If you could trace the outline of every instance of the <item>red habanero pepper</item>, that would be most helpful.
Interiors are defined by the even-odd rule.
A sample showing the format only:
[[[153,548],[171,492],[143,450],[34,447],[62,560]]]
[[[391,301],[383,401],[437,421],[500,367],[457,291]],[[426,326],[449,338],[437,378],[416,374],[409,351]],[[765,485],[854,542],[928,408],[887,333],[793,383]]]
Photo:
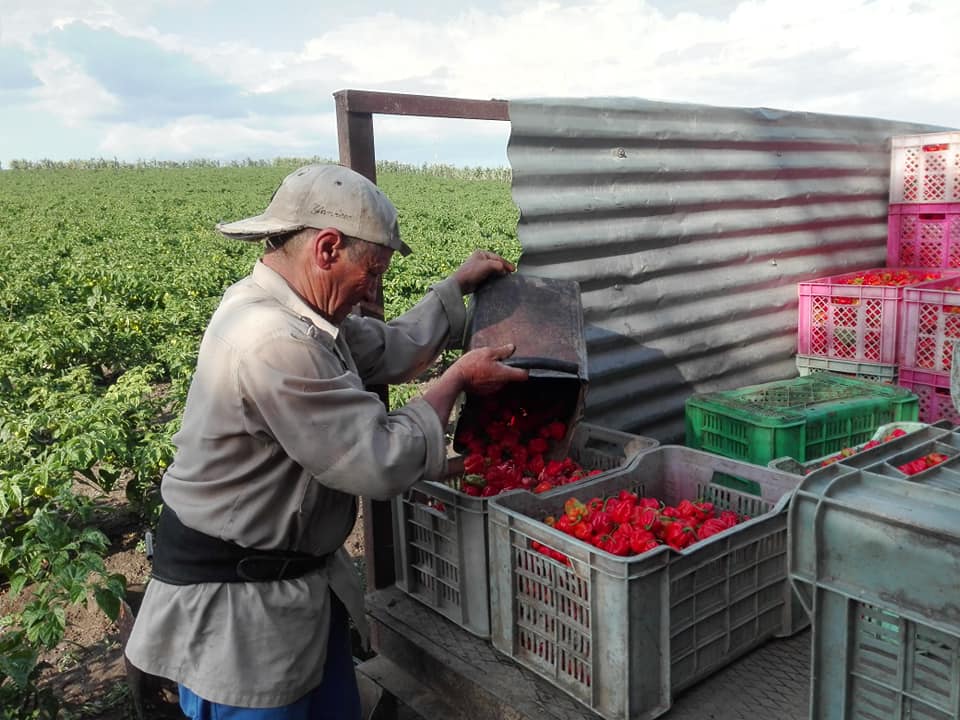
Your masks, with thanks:
[[[632,514],[633,506],[629,500],[613,500],[612,507],[609,511],[612,521],[619,525],[629,522]]]
[[[689,527],[685,527],[682,523],[674,522],[666,526],[664,530],[664,539],[667,544],[677,550],[681,550],[693,543],[696,539],[693,529]]]
[[[592,536],[592,529],[588,521],[583,520],[574,525],[572,535],[580,540],[589,541]]]
[[[557,518],[555,525],[556,529],[568,534],[572,534],[572,531],[576,524],[580,522],[579,518],[574,519],[566,512]]]
[[[607,535],[613,528],[613,522],[608,511],[599,511],[591,514],[589,522],[595,535]]]
[[[464,460],[464,469],[467,474],[479,474],[486,468],[486,460],[483,455],[475,453],[470,453]]]
[[[630,535],[629,540],[631,549],[634,553],[639,554],[657,546],[656,538],[652,532],[641,528],[634,528]]]
[[[535,476],[539,477],[545,468],[545,462],[543,456],[539,454],[537,454],[527,458],[527,470]]]
[[[635,507],[632,517],[632,521],[635,527],[639,527],[656,535],[661,531],[662,525],[657,509],[649,507]]]
[[[661,511],[661,516],[667,518],[676,519],[682,516],[676,507],[670,506],[665,506]]]
[[[724,510],[719,514],[718,519],[727,527],[732,527],[740,522],[738,516],[734,511],[728,510]]]
[[[619,535],[613,535],[610,540],[606,549],[614,555],[623,556],[627,556],[631,553],[630,546],[628,539]]]
[[[637,504],[639,499],[638,495],[625,489],[624,489],[619,492],[617,497],[621,501],[627,500],[633,505]]]
[[[546,439],[541,437],[537,437],[532,439],[528,442],[526,447],[530,455],[544,454],[549,449],[549,445]]]
[[[708,518],[697,530],[697,539],[702,540],[729,528],[724,521],[718,518]]]

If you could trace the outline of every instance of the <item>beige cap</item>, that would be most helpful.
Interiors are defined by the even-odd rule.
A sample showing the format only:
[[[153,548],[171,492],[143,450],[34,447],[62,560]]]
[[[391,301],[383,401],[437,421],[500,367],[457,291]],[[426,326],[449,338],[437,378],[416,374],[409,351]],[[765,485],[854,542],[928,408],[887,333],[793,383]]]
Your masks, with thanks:
[[[348,168],[333,164],[315,164],[302,167],[287,176],[275,192],[265,212],[259,215],[233,222],[216,224],[216,229],[227,237],[254,241],[307,228],[336,228],[346,235],[392,248],[405,256],[412,251],[400,238],[396,208],[381,190],[367,178]]]

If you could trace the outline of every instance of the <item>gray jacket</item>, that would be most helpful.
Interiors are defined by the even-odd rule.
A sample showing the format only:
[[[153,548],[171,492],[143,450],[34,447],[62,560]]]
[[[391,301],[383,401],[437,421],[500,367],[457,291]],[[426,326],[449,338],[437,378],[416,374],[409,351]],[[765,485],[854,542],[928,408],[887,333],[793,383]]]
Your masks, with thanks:
[[[451,337],[462,337],[465,312],[459,286],[452,278],[437,284],[415,308],[389,323],[351,315],[337,328],[312,310],[277,274],[259,261],[251,274],[227,290],[204,335],[180,430],[175,436],[176,455],[161,484],[163,499],[188,527],[247,547],[289,549],[317,554],[336,553],[326,569],[291,580],[260,583],[208,583],[178,587],[151,580],[126,649],[127,658],[140,669],[182,683],[206,700],[244,707],[272,707],[295,701],[320,683],[329,629],[328,587],[346,604],[357,626],[365,630],[359,579],[342,546],[356,520],[356,496],[388,499],[420,480],[441,479],[446,467],[445,431],[432,408],[420,398],[391,413],[364,385],[410,381],[431,364]]]

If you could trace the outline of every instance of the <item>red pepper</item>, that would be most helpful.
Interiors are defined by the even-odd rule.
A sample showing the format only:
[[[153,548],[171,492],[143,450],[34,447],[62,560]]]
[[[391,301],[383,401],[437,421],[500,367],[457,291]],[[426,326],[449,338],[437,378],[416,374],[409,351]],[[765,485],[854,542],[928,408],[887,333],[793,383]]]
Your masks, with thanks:
[[[571,534],[575,537],[581,540],[589,541],[593,533],[590,524],[586,521],[580,521],[573,526]]]
[[[692,544],[696,540],[695,533],[692,527],[687,527],[683,524],[679,522],[674,522],[664,527],[664,538],[665,542],[676,550],[680,550]]]
[[[475,474],[482,473],[486,466],[486,458],[482,455],[473,453],[465,457],[464,464],[464,469],[467,474]]]
[[[618,525],[628,523],[632,515],[633,505],[629,500],[614,500],[613,507],[609,510],[612,521]]]
[[[542,455],[537,454],[528,458],[527,465],[527,470],[535,476],[539,476],[545,469],[545,462]]]
[[[732,527],[740,522],[738,516],[734,511],[728,510],[724,510],[719,514],[718,519],[727,527]]]
[[[637,494],[624,489],[619,492],[617,496],[619,500],[624,501],[629,501],[632,505],[636,505],[639,499]]]
[[[587,503],[587,507],[592,511],[598,511],[602,510],[604,506],[604,502],[602,498],[596,497],[592,497]]]
[[[544,438],[550,438],[556,441],[562,440],[566,434],[566,425],[559,421],[554,421],[541,428],[539,435]]]
[[[636,507],[632,516],[632,521],[635,526],[651,532],[655,535],[661,531],[662,525],[658,511],[650,507]]]
[[[541,454],[545,453],[549,449],[549,445],[546,439],[539,437],[531,439],[527,445],[528,452],[532,455]]]
[[[612,554],[620,556],[627,556],[630,552],[629,542],[621,536],[609,535],[601,545],[601,549]]]
[[[722,520],[718,518],[711,518],[704,521],[702,525],[697,529],[696,533],[699,540],[705,539],[713,535],[728,529],[727,524]]]
[[[597,535],[606,535],[613,529],[614,525],[609,513],[605,511],[599,511],[591,514],[589,521],[594,534]]]
[[[631,549],[634,553],[639,554],[651,549],[650,543],[653,543],[654,548],[657,544],[655,534],[642,528],[634,528],[630,534],[629,541]]]

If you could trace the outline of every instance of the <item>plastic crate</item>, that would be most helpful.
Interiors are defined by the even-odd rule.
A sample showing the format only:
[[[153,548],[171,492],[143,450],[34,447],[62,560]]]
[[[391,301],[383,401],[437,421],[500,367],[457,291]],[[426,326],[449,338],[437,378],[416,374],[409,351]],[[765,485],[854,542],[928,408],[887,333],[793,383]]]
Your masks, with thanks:
[[[952,364],[953,345],[960,340],[960,278],[946,278],[925,283],[905,289],[903,300],[903,318],[899,362],[903,366],[949,374]]]
[[[495,648],[543,677],[608,720],[654,718],[670,710],[674,694],[718,670],[771,637],[790,635],[808,623],[789,586],[785,562],[787,502],[799,479],[791,475],[677,446],[662,446],[637,457],[628,466],[548,496],[514,494],[493,499],[489,513],[492,641]],[[617,557],[543,524],[543,517],[560,512],[566,499],[610,495],[622,489],[635,490],[674,503],[683,498],[704,498],[753,519],[678,552],[664,546],[634,557]],[[762,486],[762,498],[740,493],[712,483],[715,473],[745,476]],[[543,543],[569,557],[569,567],[532,549],[532,541]]]
[[[891,139],[890,203],[943,203],[960,201],[960,132],[945,132],[906,136],[896,136]]]
[[[686,402],[686,446],[765,466],[773,459],[788,456],[802,462],[827,455],[869,440],[878,427],[891,422],[916,421],[918,414],[917,397],[904,388],[822,372],[803,377],[705,394],[693,395]]]
[[[790,578],[812,619],[812,676],[810,717],[820,720],[852,720],[862,718],[913,718],[960,719],[960,608],[955,580],[960,569],[960,493],[931,486],[923,479],[907,481],[835,464],[805,478],[791,500],[789,515]]]
[[[960,416],[954,404],[951,394],[950,378],[949,374],[928,371],[912,368],[901,368],[901,374],[898,382],[900,386],[910,390],[918,398],[919,408],[918,417],[922,422],[933,423],[943,419],[955,424],[960,424]]]
[[[960,267],[960,203],[922,204],[890,205],[888,215],[887,265],[893,267],[953,268]]]
[[[800,475],[805,475],[824,466],[824,461],[835,456],[836,452],[825,456],[801,463],[790,457],[777,458],[768,463],[768,467]],[[908,436],[931,427],[930,424],[919,422],[897,422],[881,426],[867,442],[874,441],[881,441],[894,430],[903,430]],[[864,451],[864,442],[851,448],[852,452],[848,456],[835,460],[835,462],[847,462],[852,456]]]
[[[844,458],[836,463],[850,468],[863,469],[878,467],[894,458],[909,456],[906,460],[913,459],[917,453],[916,448],[923,447],[931,443],[954,442],[949,439],[955,428],[954,424],[946,420],[942,420],[932,424],[921,423],[901,424],[895,423],[885,427],[894,427],[898,425],[918,425],[919,429],[869,449],[866,449]],[[898,477],[903,477],[902,472]]]
[[[875,363],[867,363],[814,356],[807,356],[797,354],[796,360],[799,376],[805,376],[820,372],[830,372],[862,379],[890,384],[896,382],[898,366]]]
[[[487,563],[487,515],[490,498],[469,496],[444,483],[420,482],[405,493],[393,499],[396,583],[399,588],[478,637],[487,638],[490,634],[489,597]],[[657,447],[660,443],[653,439],[581,422],[571,433],[570,457],[587,469],[609,470],[622,466],[638,454]],[[450,481],[462,475],[462,460],[451,462]]]
[[[866,273],[910,271],[922,274],[941,273],[927,268],[875,268],[798,283],[799,306],[798,313],[798,353],[805,356],[819,356],[851,361],[892,365],[897,363],[898,336],[901,323],[901,302],[906,285],[874,285],[852,284],[846,282]],[[958,271],[951,271],[949,275],[956,276]]]

